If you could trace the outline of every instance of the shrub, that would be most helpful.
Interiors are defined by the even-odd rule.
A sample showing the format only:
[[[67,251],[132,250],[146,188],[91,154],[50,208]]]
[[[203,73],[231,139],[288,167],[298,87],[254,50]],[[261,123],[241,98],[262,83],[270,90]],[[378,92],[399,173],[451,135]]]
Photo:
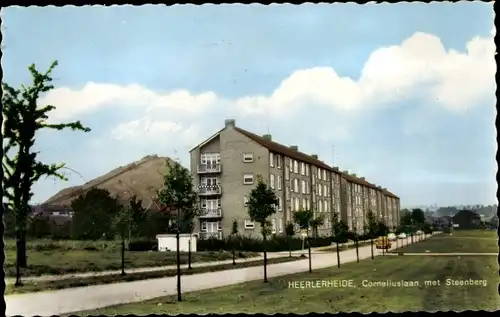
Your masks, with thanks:
[[[257,238],[245,236],[236,236],[232,238],[217,239],[213,238],[203,240],[199,240],[197,243],[197,247],[198,251],[229,251],[233,249],[233,245],[236,250],[251,252],[263,252],[264,248],[263,241],[261,238]],[[298,250],[302,249],[302,238],[290,238],[284,235],[276,235],[267,240],[266,250],[272,252],[289,251],[289,245],[292,250]],[[311,247],[331,246],[331,237],[318,237],[310,239]]]
[[[131,251],[157,251],[158,249],[158,245],[157,241],[153,240],[133,240],[129,242],[128,246],[128,250]]]

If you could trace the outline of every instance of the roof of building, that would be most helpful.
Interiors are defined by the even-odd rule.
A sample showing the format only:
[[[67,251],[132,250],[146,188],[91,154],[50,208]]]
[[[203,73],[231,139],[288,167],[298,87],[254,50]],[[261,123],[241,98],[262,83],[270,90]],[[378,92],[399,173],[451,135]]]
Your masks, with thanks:
[[[376,185],[357,177],[344,172],[339,171],[338,167],[333,167],[328,165],[322,161],[312,156],[270,140],[258,135],[235,126],[235,130],[236,130],[252,140],[257,143],[273,152],[287,156],[325,169],[331,171],[338,173],[344,177],[348,181],[379,190],[381,189]],[[385,195],[399,199],[397,196],[385,189],[382,190]]]
[[[320,160],[312,156],[286,146],[265,138],[243,129],[235,127],[235,131],[236,130],[250,139],[273,152],[280,154],[285,155],[294,159],[302,161],[307,163],[313,165],[323,168],[330,171],[335,171],[337,170]]]
[[[383,189],[382,192],[387,196],[393,197],[394,198],[399,199],[399,197],[386,189]]]

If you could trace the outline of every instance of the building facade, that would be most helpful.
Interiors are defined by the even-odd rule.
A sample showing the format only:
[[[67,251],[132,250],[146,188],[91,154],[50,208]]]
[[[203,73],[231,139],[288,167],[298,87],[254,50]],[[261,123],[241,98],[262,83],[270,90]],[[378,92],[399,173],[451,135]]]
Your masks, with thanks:
[[[201,210],[195,231],[200,233],[202,239],[211,237],[222,238],[232,232],[233,221],[237,221],[239,234],[250,236],[261,236],[259,224],[252,222],[248,215],[247,204],[250,193],[255,186],[259,177],[274,190],[279,202],[276,213],[270,218],[273,234],[283,234],[287,223],[293,223],[293,212],[300,210],[313,210],[314,216],[323,218],[323,224],[318,227],[317,234],[327,236],[332,234],[332,220],[335,213],[352,229],[362,232],[367,214],[370,210],[383,219],[393,219],[399,211],[399,198],[385,190],[346,172],[340,172],[338,168],[330,166],[319,159],[317,155],[309,155],[299,151],[299,147],[295,145],[287,146],[274,142],[271,135],[267,134],[260,136],[237,127],[234,120],[226,120],[224,128],[213,135],[190,151],[190,168],[193,175],[193,183],[198,192]]]

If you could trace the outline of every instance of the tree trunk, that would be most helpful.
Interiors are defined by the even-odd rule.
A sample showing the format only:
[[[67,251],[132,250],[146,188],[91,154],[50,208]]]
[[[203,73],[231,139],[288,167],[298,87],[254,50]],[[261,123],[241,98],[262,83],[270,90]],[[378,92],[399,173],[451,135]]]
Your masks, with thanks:
[[[126,275],[125,270],[125,236],[124,232],[122,232],[121,237],[122,238],[121,245],[121,274],[122,276]]]
[[[371,244],[371,258],[373,261],[374,257],[373,242],[373,241],[372,237],[370,240]]]
[[[336,247],[337,261],[337,265],[339,269],[340,267],[340,259],[339,244],[337,240],[336,243]]]
[[[264,258],[264,283],[266,283],[268,282],[267,275],[267,238],[265,234],[263,236],[263,240]]]
[[[20,263],[20,259],[21,247],[20,248],[21,242],[20,235],[20,230],[16,230],[16,279],[15,286],[22,286],[21,277],[20,267],[21,267]]]
[[[356,253],[357,259],[357,263],[359,263],[359,242],[357,238],[355,242],[356,248]]]
[[[178,301],[182,301],[181,290],[181,270],[180,261],[181,263],[180,256],[180,235],[179,230],[176,230],[176,247],[177,267],[177,293]]]
[[[292,257],[291,250],[291,239],[292,238],[288,237],[288,243],[289,253],[289,257]]]
[[[232,244],[232,255],[233,265],[236,265],[235,258],[235,252],[234,241]]]
[[[310,238],[308,238],[308,248],[309,264],[309,273],[312,273],[312,262],[311,249]]]
[[[191,262],[192,251],[191,250],[191,237],[190,237],[188,245],[188,269],[192,269]],[[234,251],[233,253],[233,263],[234,261]]]
[[[27,268],[27,257],[26,242],[27,244],[26,237],[26,230],[21,230],[20,235],[20,243],[19,247],[20,251],[19,255],[20,257],[20,267],[23,268]]]

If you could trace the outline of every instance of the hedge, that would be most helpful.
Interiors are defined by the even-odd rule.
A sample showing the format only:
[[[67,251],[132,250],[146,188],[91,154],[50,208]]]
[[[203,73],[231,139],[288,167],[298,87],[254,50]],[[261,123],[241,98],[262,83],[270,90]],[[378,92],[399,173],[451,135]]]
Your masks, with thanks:
[[[223,239],[210,238],[210,239],[197,241],[197,251],[231,251],[233,248],[240,251],[253,252],[264,252],[264,243],[262,239],[243,236],[236,236],[234,237],[227,237]],[[266,251],[275,252],[293,250],[298,250],[302,249],[302,245],[303,243],[301,238],[293,238],[289,239],[285,236],[275,236],[268,239],[266,245]],[[331,237],[310,238],[311,247],[315,247],[328,246],[332,244],[332,240]]]

